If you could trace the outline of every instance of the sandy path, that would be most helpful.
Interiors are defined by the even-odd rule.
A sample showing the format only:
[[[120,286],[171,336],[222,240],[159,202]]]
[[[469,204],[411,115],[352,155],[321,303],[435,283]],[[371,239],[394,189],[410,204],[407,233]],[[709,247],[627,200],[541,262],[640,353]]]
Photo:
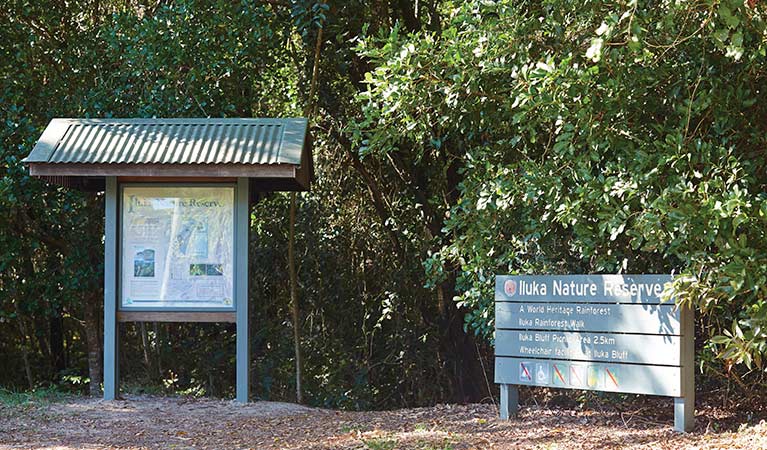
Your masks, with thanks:
[[[583,412],[537,408],[524,408],[519,419],[506,422],[498,420],[494,405],[439,405],[434,407],[380,412],[339,412],[274,402],[258,402],[243,406],[226,400],[153,397],[129,397],[124,401],[77,399],[51,404],[28,404],[14,407],[0,406],[0,449],[30,448],[41,449],[163,448],[346,449],[444,449],[581,448],[603,449],[617,448],[767,448],[767,426],[763,422],[734,432],[715,432],[716,422],[704,415],[698,417],[698,428],[695,433],[683,435],[672,432],[670,417],[649,417],[641,414]]]

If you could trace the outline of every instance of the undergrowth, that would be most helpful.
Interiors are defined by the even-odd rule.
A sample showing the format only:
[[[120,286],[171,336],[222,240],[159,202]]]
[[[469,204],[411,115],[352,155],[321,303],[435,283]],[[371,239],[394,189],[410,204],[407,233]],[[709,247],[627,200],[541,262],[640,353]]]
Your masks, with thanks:
[[[31,403],[40,404],[45,404],[55,402],[59,402],[73,397],[74,394],[62,391],[59,387],[55,385],[44,387],[39,387],[29,391],[17,391],[0,388],[0,405],[7,406],[19,406]]]

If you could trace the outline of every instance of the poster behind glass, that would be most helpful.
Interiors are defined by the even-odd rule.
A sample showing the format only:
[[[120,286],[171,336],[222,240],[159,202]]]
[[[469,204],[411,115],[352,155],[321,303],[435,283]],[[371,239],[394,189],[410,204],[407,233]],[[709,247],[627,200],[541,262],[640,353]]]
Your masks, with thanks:
[[[121,309],[233,309],[234,186],[125,186],[122,191],[121,222]]]

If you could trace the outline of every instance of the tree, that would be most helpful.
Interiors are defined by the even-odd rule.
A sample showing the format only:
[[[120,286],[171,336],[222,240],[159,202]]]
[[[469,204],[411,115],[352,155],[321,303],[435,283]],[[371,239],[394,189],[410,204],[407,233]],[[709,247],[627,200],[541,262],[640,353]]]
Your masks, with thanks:
[[[583,2],[436,2],[195,1],[68,1],[65,11],[50,2],[12,2],[0,12],[0,208],[0,352],[11,355],[12,370],[0,372],[0,385],[31,386],[61,377],[57,372],[81,374],[90,366],[92,392],[99,387],[101,253],[101,196],[70,191],[29,178],[21,161],[51,117],[298,116],[311,97],[308,86],[317,66],[316,122],[312,129],[317,179],[295,208],[295,286],[302,299],[300,317],[290,326],[287,261],[289,197],[264,194],[252,213],[250,293],[253,303],[255,388],[262,398],[294,398],[294,331],[303,350],[307,403],[349,408],[388,407],[483,399],[490,383],[480,361],[489,354],[493,328],[492,281],[496,273],[674,272],[681,275],[674,291],[678,300],[696,305],[706,346],[704,363],[719,357],[723,367],[761,367],[765,349],[765,171],[761,159],[765,142],[765,13],[762,3],[719,0],[694,3]],[[124,376],[182,392],[226,394],[232,391],[233,329],[213,324],[160,326],[125,330],[126,351]],[[315,22],[322,15],[322,37]],[[319,41],[323,58],[314,56]]]
[[[458,204],[452,208],[444,231],[456,237],[434,259],[433,265],[460,264],[461,304],[471,307],[466,323],[488,337],[492,330],[492,275],[496,273],[604,273],[671,272],[681,275],[674,288],[677,301],[694,305],[701,315],[701,333],[708,338],[704,361],[717,355],[728,369],[738,362],[761,367],[765,349],[763,311],[765,265],[763,260],[765,171],[757,161],[764,145],[765,110],[759,85],[764,76],[764,13],[762,4],[716,1],[703,4],[672,3],[649,7],[632,2],[609,5],[593,1],[580,8],[566,8],[567,2],[546,2],[537,6],[513,3],[467,5],[457,26],[460,40],[444,43],[446,51],[462,55],[456,70],[477,83],[453,84],[454,104],[463,109],[482,101],[483,120],[472,132],[488,137],[471,145],[463,167],[464,179]]]

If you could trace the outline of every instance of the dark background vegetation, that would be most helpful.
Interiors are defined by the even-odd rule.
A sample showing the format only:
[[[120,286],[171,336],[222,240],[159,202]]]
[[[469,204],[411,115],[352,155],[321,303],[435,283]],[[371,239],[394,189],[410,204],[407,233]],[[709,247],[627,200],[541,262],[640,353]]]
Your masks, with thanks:
[[[700,381],[755,389],[762,386],[767,320],[767,204],[765,162],[767,131],[765,6],[760,1],[706,0],[697,2],[445,1],[265,1],[9,0],[0,10],[0,369],[0,386],[11,391],[52,385],[98,394],[101,356],[103,197],[58,188],[31,178],[21,162],[52,117],[272,117],[311,116],[317,178],[311,192],[298,196],[297,252],[306,402],[341,408],[376,408],[487,400],[492,386],[492,276],[497,273],[680,273],[675,297],[696,307]],[[273,193],[254,206],[251,217],[250,276],[254,394],[263,399],[294,400],[294,363],[287,258],[289,196]],[[234,382],[234,327],[227,324],[125,324],[121,367],[126,389],[231,396]],[[316,98],[308,98],[317,41],[320,45]]]

